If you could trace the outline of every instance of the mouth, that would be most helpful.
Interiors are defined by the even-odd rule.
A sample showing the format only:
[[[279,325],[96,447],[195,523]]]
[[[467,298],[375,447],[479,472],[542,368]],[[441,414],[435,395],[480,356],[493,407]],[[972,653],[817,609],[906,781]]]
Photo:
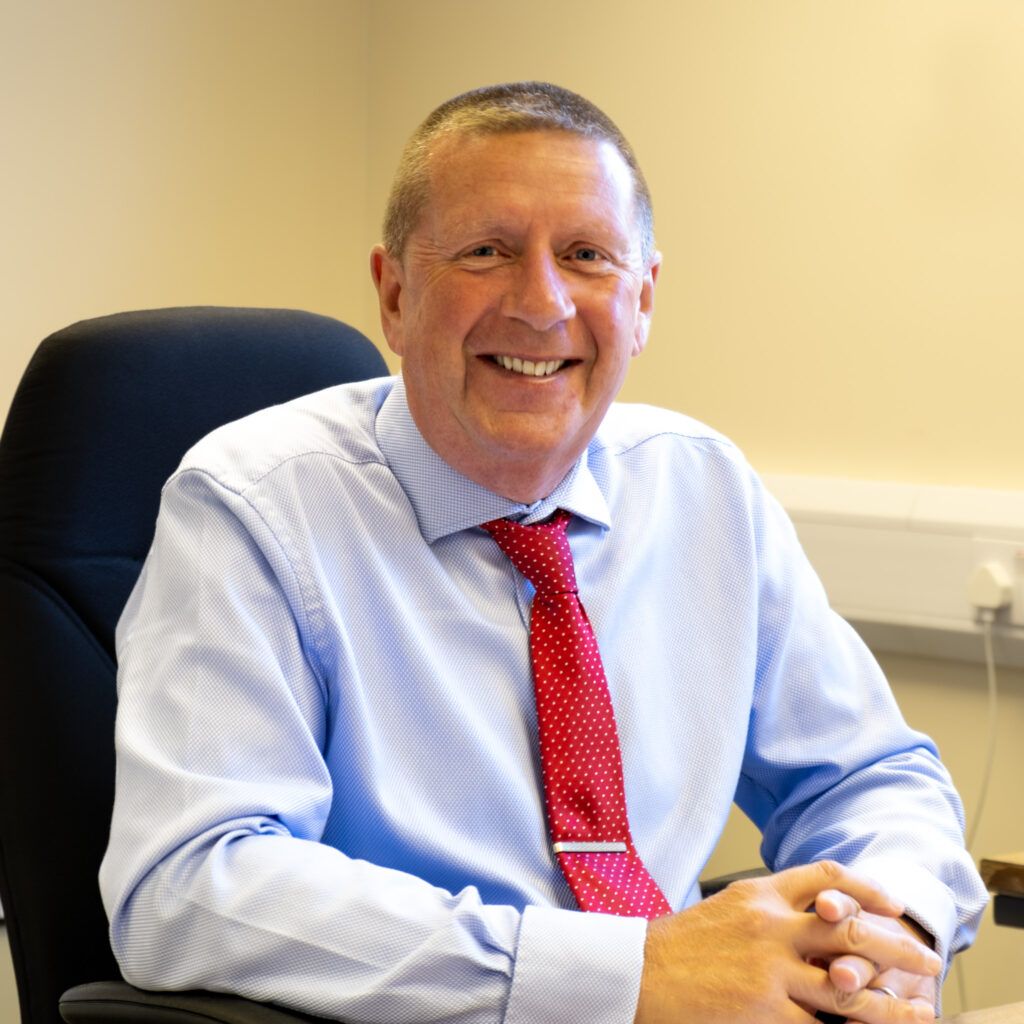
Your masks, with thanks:
[[[527,376],[543,378],[551,376],[571,361],[563,359],[534,361],[502,355],[495,355],[491,357],[494,363],[511,372]]]

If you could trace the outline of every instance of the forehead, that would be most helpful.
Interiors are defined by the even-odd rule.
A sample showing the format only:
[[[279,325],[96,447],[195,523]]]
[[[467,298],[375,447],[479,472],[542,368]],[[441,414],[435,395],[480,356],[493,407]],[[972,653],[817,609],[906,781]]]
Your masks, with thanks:
[[[442,140],[433,150],[428,161],[428,195],[421,222],[427,229],[473,227],[483,222],[511,220],[520,223],[540,217],[569,222],[576,220],[628,235],[636,233],[634,186],[631,170],[613,143],[559,131],[529,131],[491,134],[456,133]]]

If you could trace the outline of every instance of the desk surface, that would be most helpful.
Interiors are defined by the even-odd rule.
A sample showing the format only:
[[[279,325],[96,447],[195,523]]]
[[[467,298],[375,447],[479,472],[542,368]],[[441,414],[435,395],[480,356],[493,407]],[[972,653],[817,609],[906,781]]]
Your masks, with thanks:
[[[1024,1003],[1016,1003],[1008,1005],[967,1012],[953,1017],[942,1017],[942,1024],[1024,1024]]]

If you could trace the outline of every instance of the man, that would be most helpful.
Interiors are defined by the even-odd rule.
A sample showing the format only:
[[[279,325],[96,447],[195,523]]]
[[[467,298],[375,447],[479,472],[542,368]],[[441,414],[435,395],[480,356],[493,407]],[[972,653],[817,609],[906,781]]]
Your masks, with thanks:
[[[227,426],[196,446],[166,488],[152,552],[120,625],[119,784],[110,846],[101,875],[114,948],[128,979],[146,987],[223,989],[354,1022],[450,1021],[525,1024],[572,1019],[615,1024],[805,1021],[817,1011],[840,1012],[863,1024],[932,1019],[937,977],[949,956],[970,940],[985,896],[962,846],[959,802],[929,740],[906,727],[872,658],[830,610],[784,516],[725,438],[676,413],[612,405],[630,362],[646,345],[658,268],[647,188],[629,146],[612,123],[585,99],[551,85],[526,83],[478,90],[447,102],[426,120],[407,147],[372,266],[387,342],[403,359],[402,378],[333,389]],[[558,715],[607,715],[567,741],[588,751],[601,731],[602,788],[620,791],[616,842],[561,842],[561,808],[548,791],[590,755],[552,753],[552,700]],[[696,881],[735,799],[764,831],[763,855],[778,875],[737,885],[701,904]],[[504,535],[536,539],[538,529],[565,531],[585,616],[569,584],[549,600],[574,622],[540,621],[550,594]],[[560,698],[542,687],[563,643],[586,650],[587,699]],[[573,776],[598,817],[605,798]]]

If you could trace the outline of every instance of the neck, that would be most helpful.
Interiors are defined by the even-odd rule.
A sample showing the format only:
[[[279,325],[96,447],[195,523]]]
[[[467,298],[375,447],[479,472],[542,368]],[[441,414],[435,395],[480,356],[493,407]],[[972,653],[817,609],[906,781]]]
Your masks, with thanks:
[[[576,463],[590,438],[578,439],[564,445],[553,447],[521,430],[516,441],[516,431],[505,432],[495,423],[491,431],[468,432],[421,409],[407,390],[408,407],[414,423],[427,443],[448,465],[468,479],[494,493],[521,504],[531,504],[548,496],[561,482]]]
[[[550,495],[564,477],[564,472],[548,481],[540,481],[528,480],[512,474],[496,474],[487,480],[477,477],[468,477],[482,486],[491,491],[517,503],[529,505]]]
[[[464,476],[493,493],[522,504],[531,504],[550,495],[570,471],[578,456],[556,462],[547,461],[540,467],[535,457],[513,458],[506,453],[499,459],[488,460],[460,459],[450,453],[438,453],[456,470]]]

